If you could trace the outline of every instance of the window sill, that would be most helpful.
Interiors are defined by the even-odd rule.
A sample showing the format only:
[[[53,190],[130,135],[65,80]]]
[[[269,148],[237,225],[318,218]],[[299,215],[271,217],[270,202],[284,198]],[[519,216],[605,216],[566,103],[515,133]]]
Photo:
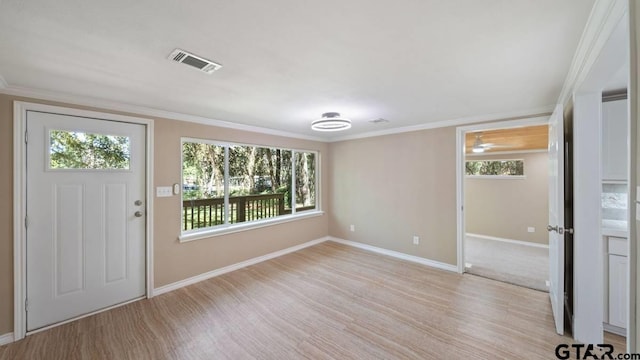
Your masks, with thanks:
[[[239,224],[226,225],[228,226],[221,225],[214,228],[210,228],[203,230],[192,231],[181,234],[178,238],[181,243],[183,243],[223,235],[250,230],[289,222],[309,218],[311,218],[324,215],[324,211],[318,210],[312,210],[310,211],[306,211],[292,215],[286,215],[275,218]]]
[[[512,180],[522,180],[526,179],[526,175],[465,175],[466,178],[471,179],[493,179]]]

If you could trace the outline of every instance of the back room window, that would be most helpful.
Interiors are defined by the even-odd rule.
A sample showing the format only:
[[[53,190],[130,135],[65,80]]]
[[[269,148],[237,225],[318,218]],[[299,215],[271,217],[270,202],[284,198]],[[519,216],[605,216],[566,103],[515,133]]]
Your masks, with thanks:
[[[466,171],[465,172],[467,176],[524,176],[524,160],[520,159],[515,160],[467,160],[465,166]]]

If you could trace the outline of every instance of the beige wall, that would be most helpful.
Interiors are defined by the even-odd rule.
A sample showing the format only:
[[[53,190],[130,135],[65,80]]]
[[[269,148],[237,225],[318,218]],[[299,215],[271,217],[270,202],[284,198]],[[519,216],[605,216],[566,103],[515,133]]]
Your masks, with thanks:
[[[466,160],[519,159],[524,159],[525,179],[491,179],[465,178],[465,222],[466,232],[476,234],[543,244],[548,244],[548,235],[546,228],[548,221],[548,153],[538,153],[482,156],[469,156]],[[527,227],[535,227],[535,233],[527,233]]]
[[[228,265],[312,240],[327,236],[328,216],[317,217],[201,240],[180,244],[177,239],[180,232],[180,212],[175,210],[181,208],[181,197],[155,198],[155,238],[154,242],[155,262],[155,282],[157,287]],[[323,180],[327,178],[328,170],[326,158],[328,145],[324,143],[270,136],[202,125],[168,120],[155,120],[155,169],[154,186],[166,186],[176,183],[181,183],[181,151],[180,140],[181,136],[210,139],[320,151],[321,155]],[[328,199],[328,190],[323,188],[322,204],[326,204]]]
[[[330,196],[328,210],[330,219],[329,228],[330,235],[449,264],[456,265],[456,131],[454,126],[336,143],[331,144],[329,179]],[[412,245],[413,234],[422,237],[419,245]],[[355,233],[348,230],[351,224],[355,225]]]
[[[328,232],[328,216],[322,216],[216,237],[180,244],[177,239],[180,232],[180,196],[166,198],[156,198],[154,208],[154,265],[155,287],[161,286],[235,263],[326,236]],[[180,137],[185,136],[321,151],[323,183],[327,183],[328,168],[326,158],[328,145],[324,143],[272,136],[164,119],[155,119],[154,173],[153,186],[169,185],[180,182]],[[13,202],[12,191],[13,175],[12,171],[13,143],[13,101],[18,98],[0,94],[0,181],[0,185],[5,191],[0,192],[0,335],[13,331],[13,221],[12,210]],[[328,191],[325,186],[322,197],[323,205],[328,203]],[[48,103],[30,99],[17,99],[26,101]]]

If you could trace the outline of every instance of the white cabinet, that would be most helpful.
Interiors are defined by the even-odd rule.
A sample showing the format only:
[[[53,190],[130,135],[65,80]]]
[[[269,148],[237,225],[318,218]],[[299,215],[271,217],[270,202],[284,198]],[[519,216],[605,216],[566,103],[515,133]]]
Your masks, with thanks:
[[[627,144],[628,132],[627,99],[613,101],[603,102],[602,109],[602,180],[627,181],[627,176],[628,148]]]
[[[628,242],[626,238],[611,236],[605,237],[607,251],[605,255],[605,284],[604,288],[606,292],[604,301],[605,305],[604,314],[605,329],[624,335],[624,330],[627,326],[628,308]]]
[[[609,312],[608,320],[609,324],[622,328],[626,328],[627,324],[627,301],[628,297],[627,274],[627,270],[628,258],[625,256],[615,255],[609,254]]]

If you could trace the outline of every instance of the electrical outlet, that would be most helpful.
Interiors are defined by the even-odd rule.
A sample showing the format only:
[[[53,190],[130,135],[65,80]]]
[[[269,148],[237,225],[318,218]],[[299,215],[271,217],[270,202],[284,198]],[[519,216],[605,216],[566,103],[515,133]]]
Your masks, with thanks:
[[[350,230],[351,232],[355,232],[355,225],[351,224],[353,225],[350,225]]]
[[[420,238],[418,237],[420,236],[413,236],[413,244],[415,245],[419,245]]]
[[[528,227],[527,230],[529,233],[533,233],[535,232],[535,228],[533,227]]]

